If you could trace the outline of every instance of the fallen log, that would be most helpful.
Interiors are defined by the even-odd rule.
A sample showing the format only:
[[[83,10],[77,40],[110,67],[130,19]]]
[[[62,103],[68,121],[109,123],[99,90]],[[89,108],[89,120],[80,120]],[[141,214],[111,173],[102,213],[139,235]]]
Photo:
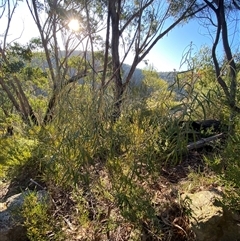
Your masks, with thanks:
[[[195,142],[192,142],[187,145],[187,149],[189,150],[198,149],[203,147],[207,145],[209,142],[217,140],[221,138],[223,138],[224,134],[222,133],[206,138],[203,138]]]

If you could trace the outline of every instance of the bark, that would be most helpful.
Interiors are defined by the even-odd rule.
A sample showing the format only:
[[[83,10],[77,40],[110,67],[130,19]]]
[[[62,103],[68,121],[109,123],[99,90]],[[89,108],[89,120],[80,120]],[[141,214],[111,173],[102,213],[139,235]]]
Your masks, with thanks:
[[[50,55],[50,51],[48,48],[48,40],[44,35],[44,31],[45,24],[43,28],[42,28],[40,19],[39,18],[37,7],[37,2],[36,0],[32,0],[33,10],[32,12],[29,2],[30,1],[27,1],[28,7],[35,22],[38,28],[40,35],[40,36],[44,50],[46,58],[46,60],[48,64],[51,77],[52,80],[54,84],[54,86],[56,85],[54,72],[54,68],[52,63]],[[48,31],[48,33],[46,33],[47,37],[49,33],[50,36],[50,32]]]
[[[237,89],[236,80],[236,66],[231,50],[228,39],[228,29],[226,21],[225,10],[224,2],[223,0],[219,0],[218,2],[218,6],[216,9],[209,1],[205,1],[208,5],[214,12],[217,18],[217,30],[214,43],[212,49],[212,55],[216,73],[216,77],[218,82],[222,88],[224,92],[230,107],[233,108],[236,106],[236,87]],[[229,67],[230,75],[229,74],[230,80],[230,90],[228,87],[225,81],[223,80],[221,70],[216,54],[216,50],[218,43],[219,45],[220,36],[222,37],[222,41],[224,50]]]
[[[56,106],[57,100],[59,94],[55,91],[49,101],[48,104],[47,110],[43,120],[43,124],[45,125],[49,123],[53,120],[54,114],[55,113],[54,110]]]
[[[230,135],[234,134],[235,124],[234,125],[234,120],[236,113],[235,108],[236,110],[236,102],[237,82],[237,77],[236,73],[237,71],[236,66],[231,50],[228,39],[228,29],[225,16],[224,2],[225,1],[221,0],[219,2],[219,13],[221,21],[222,31],[222,38],[224,50],[225,52],[229,67],[230,89],[229,101],[229,105],[232,111],[231,110],[230,118],[229,133]]]
[[[94,70],[95,66],[94,47],[93,44],[94,46],[92,35],[91,31],[92,32],[90,24],[90,19],[88,5],[86,1],[85,4],[86,13],[87,21],[87,26],[88,36],[90,41],[91,55],[91,59],[92,71],[93,69],[92,74],[92,89],[95,90],[96,86],[96,75],[95,77],[96,73]]]
[[[108,10],[107,20],[106,37],[105,50],[104,57],[104,61],[103,72],[101,81],[102,87],[101,85],[103,91],[103,89],[104,89],[107,70],[108,65],[109,53],[109,45],[110,29],[110,14]]]
[[[119,22],[121,7],[121,0],[111,0],[108,5],[109,13],[111,20],[111,44],[112,64],[112,68],[114,84],[115,85],[114,92],[114,106],[113,121],[116,121],[119,117],[121,113],[121,109],[122,99],[124,91],[124,86],[122,82],[121,71],[121,66],[119,52],[119,41],[120,37]]]
[[[1,85],[3,89],[6,93],[8,97],[13,104],[17,111],[17,112],[21,113],[20,105],[19,104],[14,96],[11,92],[7,85],[5,83],[3,79],[3,78],[0,77],[0,85]]]
[[[36,116],[29,103],[21,87],[18,79],[16,78],[15,77],[15,82],[17,82],[17,87],[12,83],[11,83],[13,90],[14,90],[17,97],[17,100],[11,91],[2,78],[0,78],[0,84],[15,108],[22,118],[22,120],[28,124],[40,125],[39,124],[39,123]]]
[[[229,103],[231,107],[234,107],[236,104],[236,87],[237,89],[236,80],[236,66],[231,50],[228,39],[228,29],[226,21],[224,5],[224,1],[222,0],[220,0],[219,3],[219,14],[221,22],[222,30],[222,37],[223,45],[226,56],[229,65],[230,77],[229,75],[231,83],[230,84],[230,98]]]
[[[39,125],[39,122],[29,102],[23,90],[20,82],[18,78],[16,76],[14,79],[16,83],[18,89],[19,95],[19,99],[22,101],[19,103],[22,103],[22,108],[25,108],[25,118],[26,120],[30,120],[34,125]]]
[[[229,134],[234,134],[234,124],[233,120],[236,114],[236,113],[240,113],[240,109],[237,105],[236,101],[237,83],[237,69],[236,65],[230,46],[228,38],[228,28],[226,18],[224,0],[219,0],[216,7],[209,1],[205,0],[208,6],[212,9],[216,16],[217,20],[217,30],[214,43],[212,49],[212,56],[215,68],[217,81],[222,88],[225,94],[228,106],[230,107],[231,111],[230,117]],[[222,69],[220,68],[218,60],[216,54],[216,49],[220,39],[220,35],[222,38],[223,47],[227,62],[229,75],[228,75],[230,82],[229,88],[222,77]]]
[[[214,66],[215,68],[217,81],[222,88],[224,92],[227,99],[229,100],[230,96],[229,90],[227,85],[223,79],[222,76],[221,72],[221,68],[220,68],[216,54],[216,50],[220,39],[221,29],[221,21],[219,17],[217,19],[218,24],[217,26],[217,30],[214,43],[213,44],[212,51],[212,55]],[[217,16],[218,16],[218,12],[216,9],[216,11],[214,10]]]

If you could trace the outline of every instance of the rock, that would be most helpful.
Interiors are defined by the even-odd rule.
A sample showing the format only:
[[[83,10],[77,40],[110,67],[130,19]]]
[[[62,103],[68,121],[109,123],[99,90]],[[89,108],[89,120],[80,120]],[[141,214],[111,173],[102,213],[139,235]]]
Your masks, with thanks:
[[[12,196],[7,199],[6,202],[0,203],[0,241],[27,241],[28,239],[26,235],[26,230],[23,226],[23,219],[20,214],[20,210],[22,206],[24,201],[24,197],[28,194],[28,192],[24,192]],[[42,190],[37,192],[38,198],[39,196],[39,201],[44,200],[46,200],[47,195],[46,191]]]
[[[25,228],[21,225],[22,221],[19,215],[13,215],[18,213],[17,209],[21,208],[22,204],[23,204],[24,198],[23,194],[16,194],[16,195],[9,197],[5,203],[0,203],[0,241],[8,241],[12,240],[19,241],[25,241],[27,240]]]
[[[190,207],[192,216],[190,219],[191,223],[191,227],[196,236],[196,241],[240,241],[240,227],[238,226],[240,219],[239,215],[219,205],[218,204],[217,200],[221,199],[221,195],[214,191],[202,191],[192,194],[184,194],[182,197],[183,199],[187,197],[191,198]]]

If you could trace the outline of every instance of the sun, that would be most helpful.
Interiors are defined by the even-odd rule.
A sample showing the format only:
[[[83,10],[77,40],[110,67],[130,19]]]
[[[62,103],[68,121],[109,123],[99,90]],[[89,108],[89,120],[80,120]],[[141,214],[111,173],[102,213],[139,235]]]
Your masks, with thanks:
[[[79,21],[76,19],[71,19],[68,24],[68,26],[72,31],[77,32],[80,28]]]

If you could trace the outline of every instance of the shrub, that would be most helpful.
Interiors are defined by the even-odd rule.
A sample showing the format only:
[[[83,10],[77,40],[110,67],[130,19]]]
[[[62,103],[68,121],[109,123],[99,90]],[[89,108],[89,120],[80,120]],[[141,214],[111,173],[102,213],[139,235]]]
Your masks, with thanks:
[[[22,166],[31,158],[32,154],[32,150],[36,147],[37,143],[37,140],[27,139],[22,136],[13,137],[15,136],[12,137],[5,137],[1,138],[0,145],[0,168],[1,172],[0,177],[7,176],[8,174],[12,174],[11,176],[13,175],[18,167]]]
[[[25,198],[24,203],[22,209],[22,215],[24,219],[24,225],[27,230],[27,237],[32,241],[45,241],[54,240],[58,241],[65,240],[61,231],[61,223],[54,219],[50,211],[49,200],[45,199],[46,200],[39,200],[39,195],[35,192],[30,192]]]

